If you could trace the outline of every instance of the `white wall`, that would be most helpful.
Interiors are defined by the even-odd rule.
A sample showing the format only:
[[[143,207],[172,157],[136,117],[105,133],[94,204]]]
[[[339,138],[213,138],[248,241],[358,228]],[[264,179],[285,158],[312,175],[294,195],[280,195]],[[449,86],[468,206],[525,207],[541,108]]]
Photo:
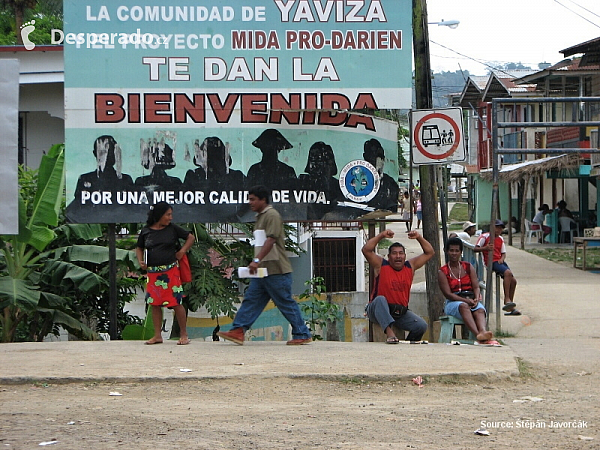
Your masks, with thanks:
[[[38,168],[42,157],[48,150],[54,144],[64,143],[64,120],[55,117],[51,117],[47,112],[33,111],[24,114],[25,118],[24,123],[24,140],[23,144],[25,148],[25,165],[33,169]]]
[[[17,51],[24,49],[20,47],[14,51],[4,47],[0,54],[0,59],[19,59],[19,111],[23,121],[23,135],[24,161],[27,166],[34,169],[38,168],[43,155],[53,144],[64,143],[64,60],[62,51]]]

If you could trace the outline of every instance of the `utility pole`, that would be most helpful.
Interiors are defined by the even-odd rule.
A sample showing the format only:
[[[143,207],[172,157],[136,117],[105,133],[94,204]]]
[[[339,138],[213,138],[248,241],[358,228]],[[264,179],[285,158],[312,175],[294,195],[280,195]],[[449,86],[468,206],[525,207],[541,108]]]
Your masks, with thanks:
[[[420,165],[419,170],[421,189],[423,236],[433,247],[436,251],[435,256],[426,263],[425,270],[428,305],[429,327],[432,338],[433,336],[433,323],[443,313],[443,298],[439,288],[437,275],[441,262],[439,251],[440,247],[437,207],[435,165]],[[413,46],[415,70],[415,83],[416,109],[433,109],[430,60],[426,0],[412,0],[413,10]]]

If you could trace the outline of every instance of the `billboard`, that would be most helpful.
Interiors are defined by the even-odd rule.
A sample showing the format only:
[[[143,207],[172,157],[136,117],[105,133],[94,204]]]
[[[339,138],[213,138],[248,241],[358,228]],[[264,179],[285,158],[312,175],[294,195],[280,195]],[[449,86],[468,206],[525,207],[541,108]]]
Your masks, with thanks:
[[[411,2],[403,0],[334,1],[308,2],[303,0],[211,1],[199,2],[182,1],[166,6],[157,1],[122,1],[107,5],[87,5],[72,0],[64,2],[65,28],[62,36],[65,52],[66,155],[68,218],[75,222],[99,223],[144,221],[148,205],[163,199],[175,205],[177,221],[216,222],[251,220],[244,206],[247,188],[262,183],[273,190],[273,201],[286,220],[334,220],[360,217],[371,210],[393,208],[391,201],[381,201],[382,195],[393,196],[391,181],[397,178],[397,137],[394,123],[350,111],[411,107]],[[363,175],[359,192],[343,179]]]

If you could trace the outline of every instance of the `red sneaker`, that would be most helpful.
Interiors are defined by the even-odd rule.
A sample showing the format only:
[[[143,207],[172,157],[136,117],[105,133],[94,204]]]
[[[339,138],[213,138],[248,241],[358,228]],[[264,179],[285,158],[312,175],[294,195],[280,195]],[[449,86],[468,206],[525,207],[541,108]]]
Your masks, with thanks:
[[[311,337],[306,339],[294,339],[287,341],[286,345],[303,345],[310,344],[312,341]]]
[[[243,328],[239,327],[241,328],[236,328],[231,330],[227,332],[218,332],[217,335],[223,338],[223,339],[231,341],[239,345],[243,345],[244,341],[244,332]]]

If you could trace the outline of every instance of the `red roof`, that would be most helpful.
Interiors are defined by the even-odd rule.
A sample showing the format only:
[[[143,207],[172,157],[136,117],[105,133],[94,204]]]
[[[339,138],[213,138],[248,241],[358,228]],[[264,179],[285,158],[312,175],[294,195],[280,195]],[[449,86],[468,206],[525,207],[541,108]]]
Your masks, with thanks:
[[[63,51],[63,45],[36,45],[32,50],[28,50],[22,45],[11,45],[9,46],[0,46],[0,52],[35,52],[58,51]]]

